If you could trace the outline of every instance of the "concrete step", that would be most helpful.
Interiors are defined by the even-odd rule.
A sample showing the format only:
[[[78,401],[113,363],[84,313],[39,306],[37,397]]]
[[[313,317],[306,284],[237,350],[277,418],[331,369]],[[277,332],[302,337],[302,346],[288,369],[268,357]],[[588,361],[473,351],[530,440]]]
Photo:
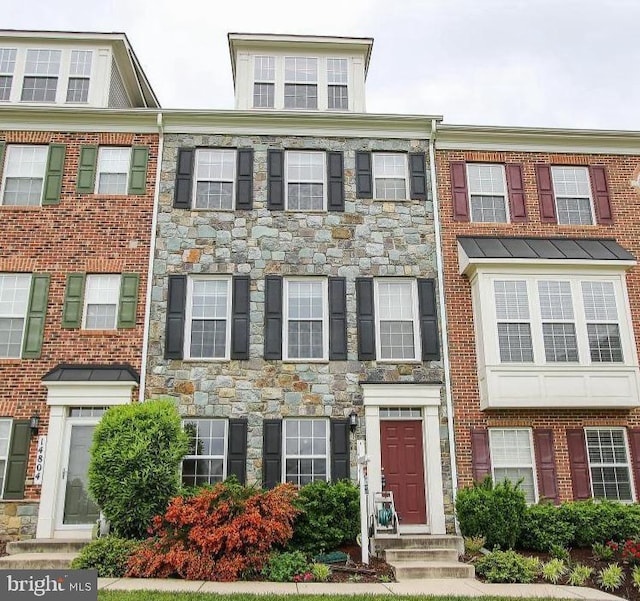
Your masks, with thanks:
[[[75,553],[53,553],[39,552],[37,553],[21,553],[0,557],[0,570],[5,569],[65,569],[70,567],[72,561],[79,554]]]
[[[395,565],[396,562],[419,561],[423,561],[427,562],[434,561],[457,562],[459,557],[459,552],[455,549],[449,549],[427,548],[425,549],[410,548],[406,549],[385,549],[384,553],[384,557],[387,562]]]
[[[30,540],[15,541],[7,542],[6,551],[9,555],[21,554],[26,553],[30,554],[35,553],[77,553],[90,542],[89,540],[57,539],[28,539]]]
[[[397,537],[376,536],[374,540],[375,546],[377,552],[388,549],[425,549],[429,548],[446,549],[454,549],[460,554],[464,554],[464,542],[462,537],[451,535],[402,535]]]
[[[456,562],[434,561],[432,562],[401,562],[393,564],[397,581],[401,582],[408,580],[423,579],[446,578],[474,578],[475,574],[475,570],[473,565]]]

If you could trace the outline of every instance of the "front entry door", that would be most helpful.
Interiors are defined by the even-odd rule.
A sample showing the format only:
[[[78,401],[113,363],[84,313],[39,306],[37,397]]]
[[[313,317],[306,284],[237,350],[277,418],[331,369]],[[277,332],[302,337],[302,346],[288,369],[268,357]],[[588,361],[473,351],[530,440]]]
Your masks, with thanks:
[[[386,482],[385,490],[393,492],[396,510],[400,519],[400,525],[407,524],[426,524],[426,505],[424,471],[422,420],[391,420],[380,422],[381,430],[381,459],[383,472]]]
[[[87,419],[77,423],[69,419],[67,423],[65,440],[68,445],[63,464],[58,519],[58,527],[65,530],[81,530],[90,529],[95,523],[99,516],[99,509],[89,497],[88,488],[88,470],[90,456],[89,452],[96,423],[87,423]]]

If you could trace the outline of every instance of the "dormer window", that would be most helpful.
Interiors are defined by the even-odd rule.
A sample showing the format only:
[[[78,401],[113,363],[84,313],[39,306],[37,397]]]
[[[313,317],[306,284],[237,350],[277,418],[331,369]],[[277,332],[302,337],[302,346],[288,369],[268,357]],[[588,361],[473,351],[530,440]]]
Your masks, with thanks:
[[[318,88],[317,84],[318,76],[318,59],[307,57],[285,57],[284,107],[298,109],[312,109],[314,110],[318,108]]]
[[[28,49],[27,53],[21,100],[23,101],[46,102],[55,102],[61,58],[61,50]]]
[[[67,91],[66,102],[71,103],[86,103],[88,100],[89,86],[91,72],[92,52],[90,51],[73,50],[71,53],[69,77]]]
[[[11,90],[16,59],[17,50],[14,48],[0,48],[0,100],[9,100]]]
[[[335,110],[348,110],[348,61],[344,58],[327,58],[327,65],[328,97],[328,108]]]
[[[254,79],[253,106],[256,108],[274,108],[275,102],[275,57],[271,56],[256,56],[254,64]]]

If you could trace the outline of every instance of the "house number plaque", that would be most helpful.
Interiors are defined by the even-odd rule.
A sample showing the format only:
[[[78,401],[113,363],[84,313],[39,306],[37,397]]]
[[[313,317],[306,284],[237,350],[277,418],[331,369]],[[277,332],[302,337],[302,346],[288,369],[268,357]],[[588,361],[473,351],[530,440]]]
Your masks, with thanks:
[[[44,462],[46,443],[46,435],[42,435],[38,437],[36,460],[34,471],[33,482],[34,485],[42,485],[43,472]]]

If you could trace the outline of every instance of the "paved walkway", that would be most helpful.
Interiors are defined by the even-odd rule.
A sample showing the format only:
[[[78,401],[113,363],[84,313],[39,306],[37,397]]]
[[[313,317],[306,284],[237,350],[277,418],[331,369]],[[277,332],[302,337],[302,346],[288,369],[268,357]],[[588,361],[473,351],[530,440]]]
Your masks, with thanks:
[[[284,583],[262,582],[233,582],[227,583],[177,580],[173,579],[115,579],[101,578],[98,582],[98,588],[106,590],[146,590],[176,592],[192,592],[230,594],[235,593],[262,594],[356,595],[368,594],[377,595],[428,595],[478,597],[484,596],[527,597],[542,597],[564,599],[580,599],[592,601],[621,601],[619,597],[584,587],[559,586],[548,584],[487,584],[474,579],[440,579],[418,580],[393,583]]]

